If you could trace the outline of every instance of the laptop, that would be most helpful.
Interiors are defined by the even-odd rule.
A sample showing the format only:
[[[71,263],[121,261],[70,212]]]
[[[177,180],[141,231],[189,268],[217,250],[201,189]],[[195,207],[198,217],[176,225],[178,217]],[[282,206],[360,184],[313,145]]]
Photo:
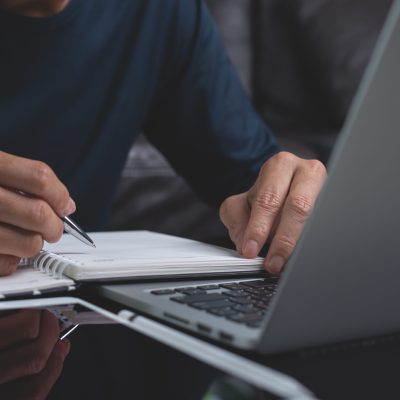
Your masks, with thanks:
[[[400,1],[395,1],[328,165],[329,176],[299,241],[280,278],[263,275],[238,279],[217,279],[140,283],[109,284],[98,287],[101,295],[142,313],[233,347],[265,354],[269,354],[398,332],[400,328],[400,314],[397,310],[400,300],[400,75]]]

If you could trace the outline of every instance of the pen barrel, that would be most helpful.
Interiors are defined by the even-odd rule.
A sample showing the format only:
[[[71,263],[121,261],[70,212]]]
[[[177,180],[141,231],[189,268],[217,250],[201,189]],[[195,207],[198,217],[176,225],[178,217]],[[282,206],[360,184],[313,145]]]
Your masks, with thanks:
[[[86,233],[73,221],[69,218],[67,217],[63,217],[65,218],[62,218],[64,225],[64,231],[72,235],[84,243],[92,247],[95,247],[94,243]]]

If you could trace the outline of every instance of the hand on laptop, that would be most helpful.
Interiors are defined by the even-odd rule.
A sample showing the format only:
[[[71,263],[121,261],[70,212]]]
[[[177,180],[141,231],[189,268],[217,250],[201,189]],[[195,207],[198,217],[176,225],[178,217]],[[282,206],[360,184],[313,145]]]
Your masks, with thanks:
[[[63,367],[64,360],[70,350],[70,343],[66,340],[60,342],[58,320],[48,310],[22,310],[14,312],[0,314],[0,399],[26,399],[30,398],[45,399],[54,384],[60,375]]]
[[[67,190],[48,166],[41,162],[31,160],[0,152],[0,276],[14,273],[21,258],[33,256],[41,250],[44,240],[51,242],[57,241],[63,233],[63,224],[59,216],[66,216],[75,211],[75,204],[70,198]],[[32,196],[22,195],[23,192]]]
[[[276,274],[280,272],[294,248],[326,178],[326,170],[322,163],[316,160],[305,160],[287,152],[280,152],[264,164],[253,187],[247,192],[227,198],[222,204],[220,210],[220,216],[222,221],[229,230],[229,234],[239,253],[249,258],[255,258],[268,239],[272,242],[265,260],[265,266],[268,271]]]

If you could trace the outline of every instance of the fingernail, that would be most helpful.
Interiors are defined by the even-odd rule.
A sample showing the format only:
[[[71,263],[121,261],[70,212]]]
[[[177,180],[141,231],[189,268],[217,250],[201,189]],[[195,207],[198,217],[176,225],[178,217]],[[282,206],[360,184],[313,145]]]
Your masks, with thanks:
[[[66,209],[64,211],[64,216],[67,216],[75,212],[76,210],[76,205],[74,201],[70,198],[67,205]]]
[[[283,257],[279,256],[272,256],[272,257],[269,262],[267,267],[268,271],[274,274],[279,274],[281,271],[285,263],[285,261]]]
[[[253,240],[248,240],[243,249],[243,255],[244,255],[249,258],[254,258],[258,255],[259,249],[258,243],[257,242]]]

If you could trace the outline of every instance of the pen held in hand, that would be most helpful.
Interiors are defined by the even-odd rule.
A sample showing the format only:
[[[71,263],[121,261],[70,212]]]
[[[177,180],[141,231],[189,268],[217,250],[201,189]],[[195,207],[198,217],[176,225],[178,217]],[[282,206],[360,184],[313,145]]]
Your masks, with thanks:
[[[67,217],[61,217],[62,220],[64,225],[64,231],[72,235],[84,243],[90,246],[95,248],[96,247],[92,239],[87,235],[83,229],[79,227],[79,225],[70,218],[66,216]],[[32,197],[32,196],[20,190],[17,190],[17,194],[18,193],[23,196],[28,197]]]
[[[65,232],[69,233],[84,243],[92,247],[96,247],[92,239],[73,221],[68,217],[63,217],[62,219],[64,224],[64,228]]]

